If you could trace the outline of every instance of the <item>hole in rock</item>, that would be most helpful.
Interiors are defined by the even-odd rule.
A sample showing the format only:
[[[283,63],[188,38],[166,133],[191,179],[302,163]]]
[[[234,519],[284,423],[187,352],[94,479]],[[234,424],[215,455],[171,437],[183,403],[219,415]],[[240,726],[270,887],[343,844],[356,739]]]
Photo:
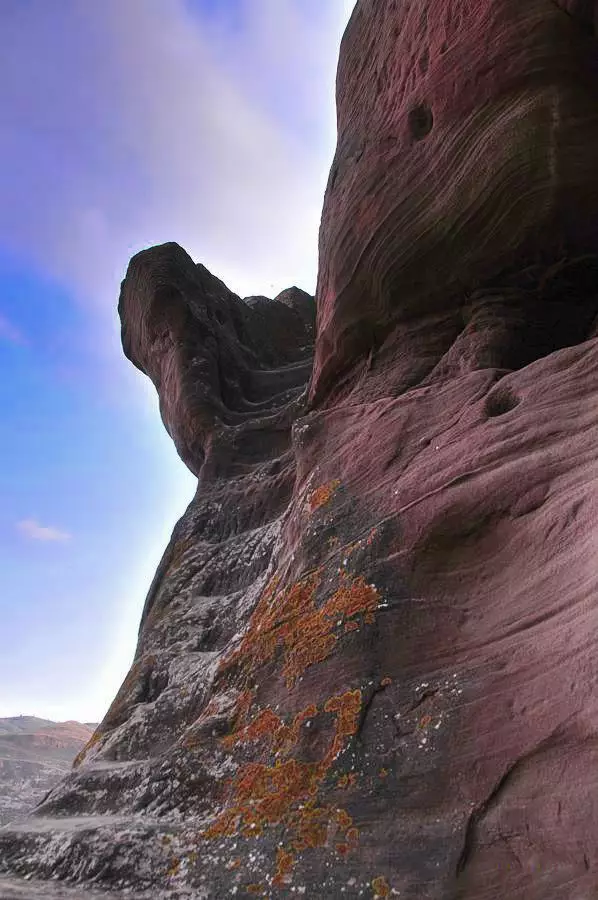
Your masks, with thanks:
[[[145,703],[149,703],[154,702],[167,687],[169,680],[167,672],[151,671],[147,671],[140,686],[139,697],[138,702]]]
[[[490,418],[497,417],[505,414],[514,409],[519,404],[519,398],[512,392],[510,388],[503,388],[499,387],[487,396],[485,404],[485,409],[486,415]]]
[[[420,104],[409,111],[409,125],[412,135],[416,140],[420,140],[424,138],[431,132],[433,125],[433,116],[431,108],[425,104]]]

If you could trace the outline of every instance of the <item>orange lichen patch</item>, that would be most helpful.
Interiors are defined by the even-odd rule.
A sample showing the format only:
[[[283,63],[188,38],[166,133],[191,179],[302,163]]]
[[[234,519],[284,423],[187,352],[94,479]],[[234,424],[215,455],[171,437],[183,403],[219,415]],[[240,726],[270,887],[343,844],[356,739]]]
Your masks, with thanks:
[[[251,884],[247,885],[246,890],[249,893],[263,896],[265,893],[265,889],[263,884],[257,883],[255,884]]]
[[[345,775],[346,781],[344,786],[349,787],[355,787],[357,780],[357,774],[353,772]]]
[[[270,708],[266,708],[258,713],[253,720],[243,727],[222,739],[222,744],[229,748],[246,743],[269,743],[272,750],[288,753],[297,743],[302,726],[317,714],[318,710],[316,706],[311,704],[295,716],[291,725],[287,726]],[[239,723],[239,715],[236,719]]]
[[[180,860],[175,857],[172,861],[170,866],[167,872],[167,877],[173,877],[177,875],[179,871],[180,867]]]
[[[292,636],[299,625],[303,610],[315,609],[314,595],[319,583],[319,573],[315,573],[307,578],[277,593],[278,578],[273,578],[262,595],[250,619],[247,630],[239,647],[220,664],[219,671],[225,671],[239,665],[249,674],[262,665],[272,660],[280,647],[284,647],[291,642]]]
[[[237,833],[240,827],[244,835],[261,834],[265,825],[277,824],[284,820],[294,805],[309,798],[309,789],[317,775],[318,765],[314,763],[308,764],[291,760],[271,766],[260,763],[250,763],[242,767],[234,786],[234,805],[223,812],[205,832],[205,837],[210,838],[229,836]]]
[[[295,835],[292,844],[296,851],[302,852],[308,849],[314,849],[325,845],[327,840],[329,828],[333,812],[330,807],[321,807],[308,805],[296,816]]]
[[[244,725],[248,718],[249,712],[255,698],[255,692],[246,690],[240,693],[236,703],[235,720],[235,724],[237,729]]]
[[[345,557],[349,557],[351,555],[362,546],[362,541],[355,541],[344,547],[344,553]]]
[[[389,896],[391,892],[390,886],[387,881],[383,876],[378,876],[372,880],[371,885],[374,892],[374,897],[376,898],[380,897],[385,898]]]
[[[311,492],[307,497],[307,501],[311,514],[328,503],[340,484],[340,480],[336,479],[320,486]]]
[[[362,699],[361,690],[358,689],[353,691],[348,691],[341,695],[335,696],[326,701],[324,708],[324,712],[337,712],[337,724],[336,726],[337,736],[349,736],[355,734],[358,728]]]
[[[379,605],[379,595],[376,589],[367,583],[363,577],[359,577],[348,580],[329,598],[323,610],[327,616],[333,618],[337,616],[349,619],[361,614],[366,616],[373,613]]]
[[[282,650],[283,660],[282,672],[290,689],[307,668],[328,658],[340,637],[336,631],[339,627],[350,625],[352,630],[355,618],[362,615],[368,623],[374,622],[374,612],[379,602],[379,593],[361,577],[344,578],[342,584],[320,607],[316,606],[315,597],[321,578],[321,572],[317,570],[305,579],[277,592],[277,583],[270,582],[252,615],[245,635],[239,647],[220,664],[220,673],[239,665],[248,677],[258,668],[270,661]]]
[[[344,624],[344,633],[348,633],[359,630],[359,623],[356,621],[350,621]]]
[[[336,851],[342,856],[346,856],[350,851],[354,850],[357,846],[359,838],[359,832],[357,828],[353,827],[347,829],[344,842],[336,845]]]
[[[219,838],[241,834],[247,837],[261,834],[267,826],[285,824],[291,837],[288,852],[299,852],[325,844],[332,825],[341,837],[354,825],[348,812],[341,809],[317,805],[315,798],[335,759],[358,728],[362,702],[361,690],[353,690],[331,698],[324,704],[323,712],[334,715],[334,728],[327,752],[318,762],[301,762],[293,758],[277,759],[273,766],[262,762],[250,762],[241,767],[232,786],[231,805],[221,813],[202,835],[207,838]],[[307,720],[318,713],[318,708],[311,706],[297,714],[289,727],[270,711],[262,711],[238,733],[230,736],[229,746],[260,738],[269,750],[278,745],[279,754],[289,755],[299,737],[301,728]],[[265,722],[273,727],[266,736]]]
[[[347,624],[346,620],[364,613],[367,617],[373,609],[377,608],[379,596],[376,590],[367,584],[361,576],[347,581],[320,608],[316,608],[312,593],[310,608],[297,607],[289,602],[289,610],[292,616],[284,635],[285,649],[285,662],[282,671],[290,688],[309,666],[324,660],[330,655],[338,640],[338,636],[335,632],[336,628]]]
[[[289,597],[288,608],[291,618],[283,632],[283,637],[285,648],[285,659],[283,671],[287,684],[290,688],[307,668],[326,659],[331,653],[337,640],[324,611],[318,610],[312,598],[311,607],[307,609],[297,604],[299,595]]]
[[[76,756],[73,762],[73,767],[75,768],[79,766],[84,759],[86,755],[101,739],[103,735],[98,727],[89,740]]]
[[[208,828],[201,832],[200,836],[209,839],[224,837],[231,837],[237,835],[241,819],[241,814],[235,806],[231,808],[224,810]]]
[[[359,839],[359,832],[356,827],[352,827],[347,830],[346,837],[350,848],[354,848],[357,844]]]
[[[238,868],[241,864],[241,860],[240,858],[236,858],[227,863],[226,868],[230,870]]]
[[[352,817],[343,809],[337,809],[335,815],[335,821],[340,830],[345,832],[352,826],[353,822]]]
[[[383,767],[383,768],[380,769],[378,774],[381,779],[383,779],[387,778],[389,773],[387,769]]]
[[[270,766],[257,763],[251,763],[244,767],[242,775],[237,784],[237,798],[241,806],[248,804],[244,814],[246,824],[254,822],[258,825],[281,822],[293,803],[307,798],[314,780],[318,775],[318,766],[314,763],[301,763],[294,759],[290,759],[285,762]]]
[[[377,534],[378,529],[375,526],[370,532],[366,541],[366,546],[371,546]]]
[[[290,881],[290,876],[295,863],[295,857],[290,853],[281,848],[277,849],[277,866],[273,881],[273,884],[278,887],[282,886]]]
[[[271,710],[268,708],[260,712],[258,716],[248,725],[239,730],[223,738],[221,742],[225,747],[232,747],[239,743],[243,743],[259,741],[266,739],[272,739],[274,742],[278,733],[286,727],[280,718]]]
[[[432,716],[430,715],[424,715],[419,722],[418,726],[420,729],[424,729],[429,726],[432,721]]]

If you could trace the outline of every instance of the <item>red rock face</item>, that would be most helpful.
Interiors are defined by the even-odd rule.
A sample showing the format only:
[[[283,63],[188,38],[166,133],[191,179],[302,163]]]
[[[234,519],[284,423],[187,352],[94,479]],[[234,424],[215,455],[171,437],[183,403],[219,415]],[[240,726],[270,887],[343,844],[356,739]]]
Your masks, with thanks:
[[[598,529],[598,337],[597,181],[594,162],[598,101],[593,3],[421,2],[359,2],[343,41],[339,71],[339,144],[323,208],[314,369],[311,382],[312,300],[294,288],[273,300],[242,301],[174,244],[152,249],[133,259],[121,293],[124,351],[156,383],[165,424],[186,464],[199,476],[198,492],[176,528],[148,595],[135,662],[121,690],[72,774],[22,826],[0,835],[0,870],[136,890],[142,896],[399,897],[432,900],[586,900],[598,891],[596,764],[598,752],[596,620]]]
[[[343,40],[338,76],[338,145],[325,199],[321,230],[318,293],[318,338],[312,396],[332,390],[342,370],[385,340],[390,324],[427,312],[459,308],[464,293],[507,268],[524,268],[531,261],[594,251],[598,219],[598,184],[595,177],[594,150],[598,136],[596,41],[593,32],[596,3],[537,0],[431,0],[425,1],[363,0],[356,7]]]

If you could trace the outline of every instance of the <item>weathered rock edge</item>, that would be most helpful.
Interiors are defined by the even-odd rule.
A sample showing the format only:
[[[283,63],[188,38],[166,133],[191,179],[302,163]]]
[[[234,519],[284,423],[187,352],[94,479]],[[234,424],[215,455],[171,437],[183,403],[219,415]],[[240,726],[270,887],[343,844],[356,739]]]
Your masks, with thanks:
[[[598,100],[594,3],[501,0],[406,2],[360,0],[343,40],[338,81],[339,141],[325,200],[321,232],[315,363],[309,386],[313,304],[301,291],[244,303],[174,244],[153,249],[133,259],[121,295],[124,351],[157,385],[163,418],[182,458],[199,477],[197,494],[176,528],[146,602],[134,666],[74,773],[21,826],[0,832],[0,870],[164,897],[393,896],[431,900],[569,900],[598,891],[595,774],[598,749],[596,621],[598,523],[598,337],[598,181],[594,163]]]

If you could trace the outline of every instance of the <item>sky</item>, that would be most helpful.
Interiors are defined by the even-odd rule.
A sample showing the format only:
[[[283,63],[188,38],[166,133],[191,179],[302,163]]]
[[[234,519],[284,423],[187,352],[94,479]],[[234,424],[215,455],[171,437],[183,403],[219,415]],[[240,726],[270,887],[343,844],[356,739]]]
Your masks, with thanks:
[[[335,145],[334,83],[338,46],[354,0],[1,0],[0,21],[3,44],[0,60],[0,535],[0,716],[33,715],[60,720],[101,720],[132,661],[144,598],[173,526],[193,496],[196,482],[179,459],[161,423],[153,387],[121,354],[116,303],[129,256],[146,246],[175,239],[241,296],[274,294],[294,284],[314,293],[317,267],[317,234],[324,189]]]

